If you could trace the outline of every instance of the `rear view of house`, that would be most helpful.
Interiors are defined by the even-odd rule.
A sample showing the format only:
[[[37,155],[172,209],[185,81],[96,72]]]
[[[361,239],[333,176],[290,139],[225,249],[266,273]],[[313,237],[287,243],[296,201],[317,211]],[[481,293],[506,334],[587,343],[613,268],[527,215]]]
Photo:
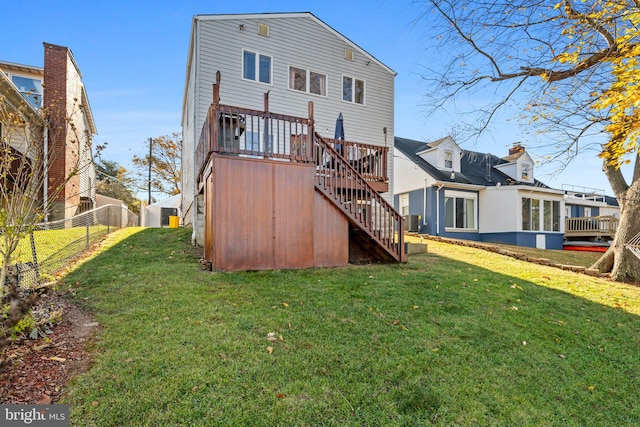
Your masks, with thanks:
[[[182,207],[183,223],[194,227],[194,240],[205,249],[205,257],[216,270],[291,268],[344,265],[350,260],[402,260],[401,220],[390,204],[392,197],[394,71],[309,12],[241,15],[197,15],[193,20],[187,67],[183,112]],[[344,135],[335,132],[339,115],[342,119]]]

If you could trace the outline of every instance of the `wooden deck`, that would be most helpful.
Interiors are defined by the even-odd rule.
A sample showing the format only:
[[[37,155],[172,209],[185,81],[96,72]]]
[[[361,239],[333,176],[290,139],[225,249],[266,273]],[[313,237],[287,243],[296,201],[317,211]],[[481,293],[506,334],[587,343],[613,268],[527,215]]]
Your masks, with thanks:
[[[595,238],[610,240],[615,236],[618,224],[618,219],[612,216],[599,216],[595,217],[585,217],[565,218],[565,236],[568,240],[591,239],[597,239]]]
[[[371,261],[406,261],[403,240],[404,220],[379,193],[388,190],[387,164],[388,148],[359,142],[326,139],[314,131],[313,103],[309,101],[308,118],[293,117],[269,112],[267,94],[265,94],[265,110],[259,111],[212,103],[196,149],[196,165],[198,172],[198,189],[204,195],[205,259],[218,271],[301,268],[345,265],[351,258],[353,229],[358,230],[358,246],[371,254]],[[219,100],[219,88],[214,84],[214,101]]]

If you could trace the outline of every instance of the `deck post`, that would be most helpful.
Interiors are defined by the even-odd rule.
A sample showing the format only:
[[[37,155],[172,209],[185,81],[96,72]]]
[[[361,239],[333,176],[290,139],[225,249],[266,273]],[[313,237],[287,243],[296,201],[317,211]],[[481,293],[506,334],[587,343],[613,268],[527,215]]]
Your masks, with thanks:
[[[314,117],[314,106],[313,101],[309,101],[308,106],[308,117],[309,121],[308,130],[308,142],[309,146],[307,149],[307,153],[311,150],[312,161],[315,162],[316,155],[316,151],[314,141],[315,136]]]
[[[272,151],[272,142],[270,137],[269,122],[269,91],[264,93],[264,127],[263,131],[264,133],[263,137],[265,150],[265,159],[271,157],[269,156]]]
[[[213,86],[213,99],[210,108],[209,116],[210,120],[210,130],[209,134],[210,138],[209,144],[209,152],[214,151],[214,146],[218,150],[218,121],[217,114],[220,98],[220,87],[221,75],[220,71],[216,71],[216,82]]]

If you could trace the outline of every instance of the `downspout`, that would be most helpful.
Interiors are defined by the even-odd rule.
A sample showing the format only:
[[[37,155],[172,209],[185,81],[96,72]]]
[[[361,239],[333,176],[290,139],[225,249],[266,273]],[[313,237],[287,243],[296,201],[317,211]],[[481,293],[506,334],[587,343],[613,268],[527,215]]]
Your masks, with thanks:
[[[49,213],[48,188],[48,171],[49,167],[48,148],[48,128],[46,125],[44,128],[44,138],[43,145],[44,143],[43,152],[44,163],[43,174],[43,204],[45,216],[44,221],[48,223]]]
[[[436,190],[436,235],[437,237],[440,233],[440,229],[439,212],[440,212],[439,205],[439,193],[442,188],[445,185],[439,184]]]
[[[194,103],[192,123],[193,129],[193,160],[195,165],[195,159],[198,139],[196,121],[198,116],[196,111],[199,105],[198,101],[199,97],[197,96],[198,92],[198,55],[198,35],[199,27],[197,18],[194,18],[194,61],[191,63],[195,65],[194,76],[194,88],[195,92],[193,101]],[[197,176],[198,172],[194,166],[193,171],[193,192],[192,215],[192,231],[193,229],[191,240],[193,246],[197,246],[197,241],[196,236],[198,224],[197,222],[198,200],[198,194]]]
[[[423,227],[427,228],[426,227],[427,223],[427,184],[428,179],[425,179],[425,182],[423,190],[424,205],[423,208]]]

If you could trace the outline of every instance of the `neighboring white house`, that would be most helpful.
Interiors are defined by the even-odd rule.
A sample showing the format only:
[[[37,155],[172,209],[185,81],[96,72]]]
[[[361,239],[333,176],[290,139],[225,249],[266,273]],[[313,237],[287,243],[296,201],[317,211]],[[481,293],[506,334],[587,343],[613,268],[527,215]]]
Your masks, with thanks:
[[[142,221],[142,225],[146,227],[169,227],[169,216],[180,216],[180,211],[181,195],[179,194],[170,197],[164,200],[145,207]]]
[[[198,199],[197,176],[198,172],[195,167],[195,152],[208,109],[212,102],[212,86],[216,80],[216,72],[221,72],[220,103],[262,111],[264,107],[264,93],[269,93],[269,112],[307,118],[309,100],[314,102],[315,130],[323,136],[333,138],[338,113],[344,116],[345,140],[391,147],[387,162],[389,181],[388,192],[382,195],[388,200],[392,201],[393,183],[394,80],[396,73],[377,59],[311,13],[272,13],[268,14],[198,15],[193,18],[188,56],[182,115],[183,142],[181,219],[185,225],[194,224],[202,200]],[[256,133],[252,137],[256,144],[264,144],[263,135]]]
[[[562,249],[564,225],[562,215],[564,208],[563,192],[548,187],[534,178],[534,162],[521,145],[515,145],[503,159],[491,154],[462,150],[450,136],[430,143],[395,137],[394,173],[395,207],[407,220],[410,231],[455,238],[551,249]]]
[[[620,214],[620,208],[617,201],[614,197],[606,196],[604,190],[572,185],[564,184],[562,188],[565,194],[565,215],[567,218],[608,216],[619,218]]]

